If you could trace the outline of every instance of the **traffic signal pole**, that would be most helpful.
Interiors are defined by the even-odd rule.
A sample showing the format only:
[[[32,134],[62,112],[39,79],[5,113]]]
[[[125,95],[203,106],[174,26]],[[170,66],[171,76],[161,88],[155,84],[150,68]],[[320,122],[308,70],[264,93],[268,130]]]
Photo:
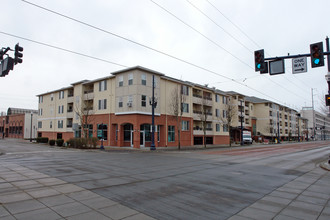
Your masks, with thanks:
[[[311,54],[309,53],[307,54],[302,54],[294,55],[282,56],[278,57],[264,58],[265,62],[267,60],[274,60],[287,59],[292,58],[307,57],[311,57]],[[329,58],[330,53],[329,51],[325,52],[323,54],[328,56]],[[329,69],[329,59],[328,60],[328,71]]]
[[[328,70],[328,75],[330,75],[330,54],[329,56],[330,49],[329,44],[329,40],[328,35],[325,40],[326,40],[326,48],[327,52],[324,54],[327,54],[327,58]],[[327,77],[328,90],[328,94],[330,94],[330,79],[329,81]],[[329,115],[330,113],[330,105],[329,107]]]

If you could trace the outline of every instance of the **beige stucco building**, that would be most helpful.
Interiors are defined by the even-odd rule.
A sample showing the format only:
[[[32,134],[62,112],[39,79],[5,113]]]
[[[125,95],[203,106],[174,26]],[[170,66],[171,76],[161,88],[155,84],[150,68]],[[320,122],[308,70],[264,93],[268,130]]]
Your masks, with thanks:
[[[151,120],[152,122],[150,100],[152,96],[152,79],[154,75],[155,85],[154,93],[157,101],[155,111],[155,134],[156,146],[176,146],[178,142],[178,125],[173,112],[173,98],[175,91],[182,100],[179,105],[182,110],[181,133],[180,141],[182,146],[190,146],[196,144],[229,144],[229,135],[227,125],[222,123],[219,119],[227,105],[225,101],[229,96],[220,90],[172,78],[161,73],[142,67],[138,66],[113,73],[109,76],[91,81],[85,80],[74,83],[67,87],[38,95],[39,101],[38,131],[40,136],[48,137],[54,139],[62,138],[66,140],[73,137],[80,137],[84,131],[88,130],[88,137],[103,137],[105,145],[117,146],[146,147],[150,146],[151,136]],[[205,126],[201,115],[205,111]],[[203,127],[205,127],[206,139],[203,139],[204,131]]]

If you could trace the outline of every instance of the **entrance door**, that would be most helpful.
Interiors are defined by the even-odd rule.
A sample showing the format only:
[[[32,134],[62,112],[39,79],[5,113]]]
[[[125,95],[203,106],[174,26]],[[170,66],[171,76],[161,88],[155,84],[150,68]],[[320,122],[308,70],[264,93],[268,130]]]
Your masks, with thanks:
[[[134,146],[134,133],[133,132],[135,131],[131,131],[131,137],[130,142],[132,149]]]
[[[145,135],[144,131],[140,131],[140,147],[145,147]]]

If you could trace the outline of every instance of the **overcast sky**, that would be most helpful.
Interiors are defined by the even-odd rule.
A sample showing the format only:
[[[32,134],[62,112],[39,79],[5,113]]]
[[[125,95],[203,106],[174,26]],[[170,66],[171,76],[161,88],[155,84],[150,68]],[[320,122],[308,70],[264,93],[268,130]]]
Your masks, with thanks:
[[[6,77],[0,78],[0,111],[6,111],[8,107],[27,108],[38,109],[38,103],[36,95],[68,86],[72,83],[85,79],[91,80],[107,76],[112,72],[138,65],[161,72],[168,76],[217,88],[224,91],[232,90],[243,94],[267,99],[298,110],[305,106],[312,106],[311,88],[314,88],[314,99],[316,108],[324,100],[323,96],[327,91],[327,84],[324,77],[327,72],[327,67],[311,68],[310,59],[307,59],[308,72],[300,74],[292,74],[292,64],[290,59],[285,61],[286,73],[274,76],[262,75],[254,71],[253,51],[264,48],[266,57],[280,56],[309,53],[309,45],[316,42],[325,41],[326,36],[330,34],[328,13],[330,6],[330,0],[233,0],[229,1],[219,0],[88,0],[30,0],[26,1],[16,0],[1,0],[0,46],[14,48],[17,42],[24,48],[23,63],[17,65]],[[45,44],[101,59],[94,59],[39,44]],[[71,20],[34,6],[37,5],[75,19]],[[14,52],[8,52],[12,57]]]

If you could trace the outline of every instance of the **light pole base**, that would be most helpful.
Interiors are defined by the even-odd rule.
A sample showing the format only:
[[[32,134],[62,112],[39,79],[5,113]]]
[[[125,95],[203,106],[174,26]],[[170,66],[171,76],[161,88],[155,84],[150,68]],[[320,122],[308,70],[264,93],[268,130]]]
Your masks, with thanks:
[[[155,145],[151,145],[150,148],[150,150],[156,150]]]

